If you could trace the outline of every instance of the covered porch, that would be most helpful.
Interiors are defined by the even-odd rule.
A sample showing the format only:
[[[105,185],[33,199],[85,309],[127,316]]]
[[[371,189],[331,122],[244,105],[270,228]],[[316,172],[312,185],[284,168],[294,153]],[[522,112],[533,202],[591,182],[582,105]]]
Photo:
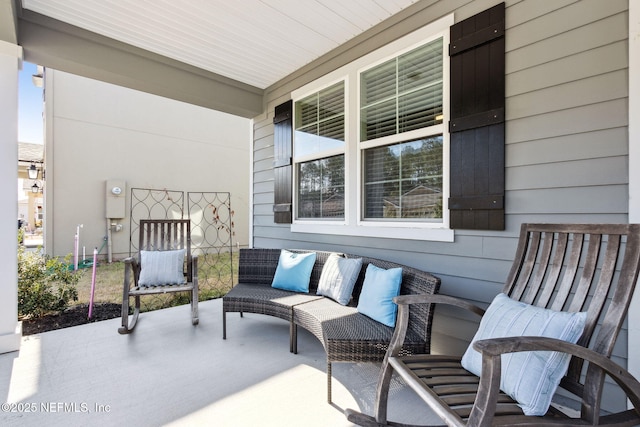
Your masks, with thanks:
[[[0,391],[3,403],[0,424],[7,426],[135,425],[140,426],[176,425],[257,426],[351,426],[342,413],[345,408],[359,408],[366,413],[372,413],[379,363],[336,363],[333,367],[333,404],[326,403],[326,354],[318,340],[301,328],[299,335],[299,353],[295,355],[288,352],[288,323],[271,317],[249,314],[242,318],[237,315],[228,315],[228,340],[222,340],[222,300],[218,299],[200,303],[200,324],[194,328],[189,322],[189,305],[143,313],[135,333],[124,337],[116,333],[120,320],[116,319],[24,337],[19,351],[0,355]],[[435,421],[411,391],[396,382],[391,398],[390,415],[396,420],[425,423]]]
[[[343,249],[372,256],[387,253],[442,277],[445,293],[487,303],[503,281],[516,229],[523,221],[556,222],[636,222],[640,221],[638,102],[640,96],[639,1],[602,2],[590,0],[554,2],[507,1],[506,163],[506,231],[445,230],[454,241],[408,239],[391,234],[378,235],[366,229],[361,235],[325,234],[322,230],[274,223],[274,107],[286,101],[300,88],[447,15],[457,22],[496,4],[499,0],[449,1],[419,0],[309,63],[298,64],[263,83],[242,80],[239,72],[227,77],[93,32],[22,7],[19,0],[0,0],[3,27],[0,33],[1,116],[0,192],[9,203],[15,201],[17,96],[17,74],[23,60],[252,119],[250,219],[252,247],[311,247],[321,249]],[[298,356],[287,352],[287,323],[257,316],[229,317],[229,341],[221,340],[220,301],[202,303],[200,324],[196,329],[189,324],[187,306],[146,314],[137,332],[128,338],[117,335],[117,320],[22,338],[16,311],[15,214],[12,209],[0,210],[2,232],[0,302],[0,354],[0,380],[0,388],[8,408],[0,414],[0,425],[84,425],[88,423],[140,425],[349,425],[341,411],[349,407],[372,413],[378,364],[337,364],[334,368],[334,406],[325,403],[325,353],[317,340],[302,331]],[[635,297],[617,356],[635,376],[640,372],[639,297]],[[429,422],[429,414],[416,412],[415,397],[400,385],[396,385],[389,416],[395,420]],[[463,334],[471,329],[466,319],[444,315],[437,330],[438,346],[455,348],[465,345]],[[349,170],[357,170],[358,140],[351,137]],[[357,199],[351,198],[352,224],[357,225]],[[312,19],[331,32],[327,19]],[[265,65],[246,67],[264,75]],[[287,59],[299,56],[282,47]],[[234,48],[245,57],[263,58]]]

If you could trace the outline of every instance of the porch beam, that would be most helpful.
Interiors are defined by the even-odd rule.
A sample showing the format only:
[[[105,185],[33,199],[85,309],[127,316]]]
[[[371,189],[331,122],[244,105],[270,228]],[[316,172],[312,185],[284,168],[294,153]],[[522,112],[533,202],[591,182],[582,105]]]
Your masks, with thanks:
[[[18,43],[23,47],[25,61],[82,76],[220,111],[247,118],[252,118],[262,113],[263,90],[259,88],[141,49],[28,10],[24,9],[18,13]]]

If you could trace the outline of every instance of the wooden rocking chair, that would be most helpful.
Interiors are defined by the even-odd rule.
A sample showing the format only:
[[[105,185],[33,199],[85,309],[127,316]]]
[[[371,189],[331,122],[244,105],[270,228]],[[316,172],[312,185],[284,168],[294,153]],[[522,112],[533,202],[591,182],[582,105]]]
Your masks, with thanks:
[[[390,380],[395,371],[448,426],[489,426],[494,425],[525,426],[553,425],[557,426],[590,425],[625,426],[640,425],[640,383],[628,372],[610,359],[617,336],[625,319],[638,277],[640,254],[640,225],[610,225],[604,224],[578,225],[523,224],[514,262],[503,290],[507,301],[523,302],[525,307],[539,307],[567,313],[587,312],[582,334],[576,333],[576,345],[560,339],[526,336],[477,340],[472,348],[481,353],[480,376],[475,375],[462,368],[460,357],[432,355],[399,356],[399,349],[404,339],[410,305],[422,303],[444,303],[467,309],[481,316],[486,311],[467,302],[442,295],[399,296],[396,300],[399,310],[395,333],[385,357],[379,379],[374,414],[370,416],[348,409],[345,414],[350,421],[362,426],[397,426],[406,425],[387,421],[387,406]],[[529,356],[522,352],[534,352],[541,357],[540,351],[552,351],[570,355],[569,366],[558,387],[567,391],[581,402],[580,415],[571,417],[552,406],[541,416],[525,415],[521,405],[501,390],[501,369],[507,369],[506,354]],[[605,376],[609,376],[626,395],[633,408],[610,414],[601,410]]]
[[[191,243],[190,220],[161,220],[140,220],[138,258],[131,257],[124,260],[125,266],[122,309],[122,326],[117,330],[121,334],[128,334],[134,330],[140,313],[140,300],[141,296],[178,292],[189,292],[191,296],[191,308],[192,324],[197,325],[199,321],[198,316],[198,293],[197,256],[191,255]],[[130,297],[134,297],[135,303],[131,323],[128,322]]]

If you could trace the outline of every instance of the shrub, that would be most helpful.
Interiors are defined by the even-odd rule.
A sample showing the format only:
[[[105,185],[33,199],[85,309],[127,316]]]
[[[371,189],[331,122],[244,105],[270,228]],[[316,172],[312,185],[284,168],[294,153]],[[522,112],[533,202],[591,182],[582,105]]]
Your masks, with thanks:
[[[78,300],[76,285],[80,278],[80,272],[69,270],[68,265],[71,258],[70,254],[65,257],[64,261],[42,254],[38,251],[27,251],[24,246],[18,245],[18,312],[20,317],[36,318],[52,311],[61,312],[69,306],[70,302]]]

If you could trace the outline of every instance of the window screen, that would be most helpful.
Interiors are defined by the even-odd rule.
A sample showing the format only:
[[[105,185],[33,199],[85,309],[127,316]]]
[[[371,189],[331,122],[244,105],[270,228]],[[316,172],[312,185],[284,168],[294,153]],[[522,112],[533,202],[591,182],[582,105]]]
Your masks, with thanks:
[[[298,219],[310,219],[314,218],[337,219],[344,218],[344,154],[322,159],[299,163],[297,172],[298,176],[297,215]]]
[[[364,218],[369,219],[442,219],[442,154],[443,140],[442,135],[368,149],[363,151],[364,179]]]

